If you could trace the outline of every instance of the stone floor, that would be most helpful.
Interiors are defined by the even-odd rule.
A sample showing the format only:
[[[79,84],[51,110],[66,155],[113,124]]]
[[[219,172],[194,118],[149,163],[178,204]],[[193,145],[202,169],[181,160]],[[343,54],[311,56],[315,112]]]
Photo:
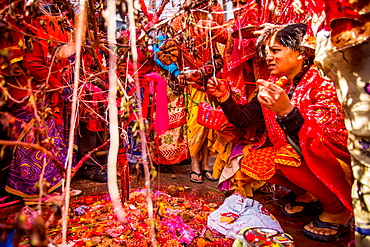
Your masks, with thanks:
[[[296,247],[347,247],[354,246],[353,243],[354,235],[353,230],[338,241],[331,243],[318,242],[306,238],[301,231],[304,225],[310,222],[313,218],[303,218],[297,219],[289,218],[283,215],[280,210],[281,206],[279,204],[278,200],[273,200],[275,195],[269,194],[255,193],[255,199],[262,203],[279,221],[284,230],[291,235],[294,239]],[[171,185],[182,187],[186,186],[189,187],[189,192],[197,196],[202,197],[205,201],[214,202],[221,206],[225,198],[224,194],[217,190],[217,182],[213,182],[206,180],[201,184],[192,183],[189,179],[190,167],[189,163],[184,165],[174,165],[170,166],[175,170],[175,173],[163,173],[159,172],[157,177],[153,181],[152,186],[153,190],[166,191],[168,186]],[[82,196],[102,194],[103,193],[108,193],[107,183],[97,183],[86,180],[78,174],[72,179],[72,188],[81,190],[84,192],[78,197],[73,197],[77,199]],[[10,214],[16,212],[23,206],[20,202],[19,204],[0,209],[0,223],[4,222]],[[136,176],[131,176],[131,190],[140,189],[143,181],[141,178],[138,182]],[[276,194],[276,199],[278,199],[278,194]]]

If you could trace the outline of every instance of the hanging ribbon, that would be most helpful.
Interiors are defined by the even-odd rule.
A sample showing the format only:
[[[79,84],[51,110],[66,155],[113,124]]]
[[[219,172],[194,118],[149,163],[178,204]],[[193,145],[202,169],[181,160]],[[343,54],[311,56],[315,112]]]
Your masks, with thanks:
[[[167,97],[167,84],[166,80],[161,77],[158,73],[153,72],[144,76],[145,78],[149,78],[150,79],[157,84],[156,87],[156,115],[154,123],[154,130],[157,132],[159,136],[166,132],[168,130],[169,124],[168,104]]]

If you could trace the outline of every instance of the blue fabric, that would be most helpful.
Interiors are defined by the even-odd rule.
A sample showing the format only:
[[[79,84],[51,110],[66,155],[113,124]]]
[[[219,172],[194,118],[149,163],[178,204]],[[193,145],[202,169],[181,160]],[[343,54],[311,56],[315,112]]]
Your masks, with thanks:
[[[159,47],[162,45],[163,41],[165,41],[167,38],[166,34],[161,36],[157,37],[158,42],[157,42],[154,44],[153,45],[154,56],[156,64],[161,68],[166,70],[170,72],[173,76],[177,77],[180,73],[180,71],[177,66],[176,63],[172,63],[169,65],[165,65],[159,60],[157,55],[155,54],[159,51],[161,51]]]
[[[7,234],[6,237],[5,241],[4,242],[0,240],[0,247],[14,247],[13,240],[15,234],[15,230],[13,230],[13,231]]]
[[[362,235],[366,236],[370,236],[370,229],[364,229],[356,226],[355,229],[355,231]]]

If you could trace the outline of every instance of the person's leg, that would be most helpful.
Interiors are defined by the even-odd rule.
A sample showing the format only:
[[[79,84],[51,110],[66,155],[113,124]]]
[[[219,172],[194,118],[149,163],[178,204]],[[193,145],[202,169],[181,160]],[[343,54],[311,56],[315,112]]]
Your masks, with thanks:
[[[323,205],[326,212],[335,214],[338,213],[343,212],[346,208],[336,195],[310,170],[306,164],[302,163],[300,167],[294,167],[281,165],[279,168],[286,179],[287,179],[291,182],[297,186],[309,192],[319,199]]]
[[[79,130],[77,135],[78,147],[79,158],[83,158],[85,156],[93,149],[97,147],[97,133],[89,130],[86,127],[86,123],[80,121],[79,126]],[[96,182],[107,182],[107,174],[105,170],[95,159],[95,154],[92,154],[90,158],[86,160],[81,168],[83,174],[86,178]]]
[[[272,184],[276,184],[286,188],[294,192],[297,196],[305,194],[307,191],[298,186],[290,181],[285,177],[283,175],[280,170],[277,170],[274,176],[268,180],[266,181]]]
[[[346,208],[337,196],[314,174],[308,167],[304,162],[300,167],[279,166],[279,168],[287,179],[294,184],[303,189],[309,192],[313,195],[319,199],[323,206],[324,211],[319,217],[320,221],[331,223],[336,223],[342,225],[346,224],[349,220],[351,216],[350,210]],[[312,222],[305,226],[305,229],[316,234],[325,235],[334,235],[337,231],[332,229],[324,228],[318,228],[313,226]]]
[[[215,181],[219,179],[215,179],[212,174],[212,170],[210,167],[209,163],[210,153],[209,149],[207,145],[207,139],[206,139],[203,144],[201,148],[202,155],[201,164],[202,172],[203,176],[207,178],[208,180]]]
[[[279,170],[277,170],[274,176],[268,180],[267,181],[268,183],[275,184],[279,185],[286,188],[291,191],[296,195],[294,201],[299,202],[303,202],[308,203],[318,199],[309,192],[293,183],[283,176],[283,173]],[[302,206],[291,206],[290,203],[286,203],[284,206],[285,211],[289,214],[292,214],[301,212],[305,208]]]
[[[202,173],[200,169],[199,158],[200,158],[200,154],[199,152],[192,156],[191,159],[191,169],[190,178],[192,182],[199,182],[197,183],[203,182]]]

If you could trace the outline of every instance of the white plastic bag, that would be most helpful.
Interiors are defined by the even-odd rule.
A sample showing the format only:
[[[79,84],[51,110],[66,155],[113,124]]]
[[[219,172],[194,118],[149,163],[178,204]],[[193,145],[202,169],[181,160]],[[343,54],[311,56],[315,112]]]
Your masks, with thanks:
[[[238,235],[241,230],[247,227],[262,227],[267,228],[274,229],[282,233],[283,230],[277,220],[262,204],[255,200],[244,197],[239,194],[233,194],[225,199],[224,203],[216,210],[209,215],[208,218],[207,224],[210,229],[218,232],[224,235],[229,238],[236,239]]]

